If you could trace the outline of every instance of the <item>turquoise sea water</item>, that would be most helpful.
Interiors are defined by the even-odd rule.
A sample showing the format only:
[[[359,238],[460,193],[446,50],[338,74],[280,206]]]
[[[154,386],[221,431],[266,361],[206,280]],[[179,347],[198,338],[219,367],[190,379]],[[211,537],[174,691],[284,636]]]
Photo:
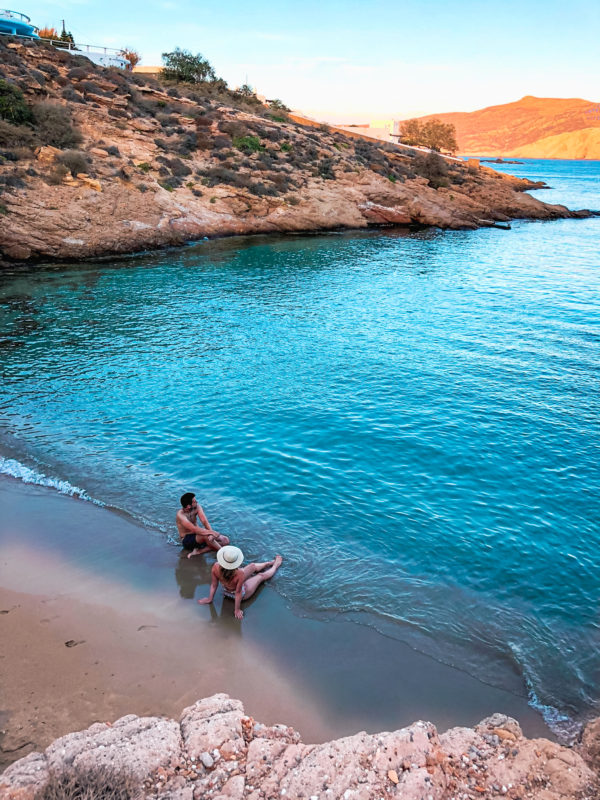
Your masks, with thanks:
[[[152,534],[174,544],[172,520],[181,492],[196,490],[214,527],[230,535],[252,559],[283,552],[287,562],[276,587],[300,614],[344,613],[492,683],[501,685],[507,664],[523,681],[550,723],[560,728],[599,710],[600,454],[600,218],[542,223],[516,222],[511,230],[382,232],[221,240],[120,261],[16,269],[2,276],[0,295],[0,470],[32,481],[47,482],[144,519]],[[547,181],[554,188],[536,193],[544,200],[600,209],[600,162],[530,161],[501,169]]]

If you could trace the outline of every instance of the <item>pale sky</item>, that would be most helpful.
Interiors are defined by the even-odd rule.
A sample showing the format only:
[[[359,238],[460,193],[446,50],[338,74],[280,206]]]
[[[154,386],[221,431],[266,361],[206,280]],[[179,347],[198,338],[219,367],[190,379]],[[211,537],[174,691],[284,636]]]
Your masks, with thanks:
[[[59,0],[50,4],[36,0],[13,0],[13,8],[29,15],[35,25],[60,27],[63,17],[77,42],[137,49],[144,65],[161,64],[161,53],[179,47],[204,55],[232,88],[247,81],[268,98],[279,98],[291,107],[328,122],[358,122],[382,118],[405,118],[449,111],[467,111],[516,100],[525,95],[548,97],[580,97],[597,103],[600,99],[600,43],[600,4],[595,0],[508,0],[504,2],[419,0],[331,0],[228,2],[219,5],[188,0],[131,0],[125,4],[110,0]]]

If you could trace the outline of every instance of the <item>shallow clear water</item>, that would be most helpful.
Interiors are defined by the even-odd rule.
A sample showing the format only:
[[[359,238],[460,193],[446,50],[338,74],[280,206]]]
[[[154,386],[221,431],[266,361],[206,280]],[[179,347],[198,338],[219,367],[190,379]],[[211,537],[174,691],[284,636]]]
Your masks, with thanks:
[[[222,240],[124,261],[16,270],[2,277],[0,360],[0,446],[2,471],[40,481],[43,474],[63,491],[75,491],[143,519],[161,536],[171,537],[179,494],[196,490],[214,527],[228,533],[252,559],[283,552],[288,565],[277,586],[303,614],[346,612],[494,684],[502,684],[508,663],[552,722],[565,725],[598,707],[599,490],[600,218],[546,223],[515,222],[511,231],[376,233]],[[574,207],[600,208],[600,162],[530,162],[501,168],[548,181],[553,187],[537,196]]]

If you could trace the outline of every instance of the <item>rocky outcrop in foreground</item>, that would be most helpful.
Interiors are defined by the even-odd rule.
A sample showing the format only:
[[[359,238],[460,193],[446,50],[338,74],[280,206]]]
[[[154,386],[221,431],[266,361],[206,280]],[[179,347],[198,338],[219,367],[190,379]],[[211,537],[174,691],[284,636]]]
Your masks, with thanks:
[[[580,748],[583,754],[543,739],[527,740],[515,720],[497,713],[473,728],[454,728],[440,736],[433,724],[421,721],[398,731],[371,735],[364,733],[318,745],[303,745],[297,732],[283,725],[266,726],[245,715],[242,703],[219,693],[184,710],[179,722],[167,718],[126,716],[113,723],[96,723],[87,730],[59,738],[42,753],[34,753],[12,764],[0,777],[0,796],[5,800],[31,800],[49,780],[69,771],[84,775],[105,769],[118,776],[119,785],[132,787],[131,796],[169,800],[223,800],[301,798],[308,800],[363,800],[397,798],[404,800],[467,800],[472,798],[522,800],[595,800],[599,797],[597,777],[591,766],[597,766],[600,753],[600,719],[589,725]]]
[[[315,129],[258,103],[243,103],[232,93],[209,85],[165,84],[148,77],[100,68],[83,57],[41,42],[0,41],[0,90],[12,98],[12,117],[0,121],[0,258],[9,261],[78,259],[164,247],[207,237],[256,233],[314,231],[396,225],[421,225],[452,229],[501,225],[514,218],[547,219],[589,215],[545,203],[525,193],[538,185],[471,164],[405,150],[392,145],[347,136],[323,126]],[[30,121],[13,124],[17,114]]]

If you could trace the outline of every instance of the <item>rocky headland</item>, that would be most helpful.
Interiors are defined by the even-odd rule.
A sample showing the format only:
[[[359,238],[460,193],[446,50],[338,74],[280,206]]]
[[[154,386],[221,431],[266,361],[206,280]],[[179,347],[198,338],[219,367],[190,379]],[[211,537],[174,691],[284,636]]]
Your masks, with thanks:
[[[419,721],[404,729],[376,734],[361,733],[324,744],[305,745],[297,732],[284,725],[266,726],[245,715],[242,704],[222,693],[198,701],[183,711],[179,720],[128,715],[112,723],[99,721],[86,730],[58,738],[42,753],[33,753],[9,766],[0,777],[0,794],[3,800],[30,800],[73,795],[73,785],[109,785],[115,798],[156,798],[160,800],[243,800],[272,800],[280,798],[322,800],[368,800],[386,798],[409,800],[501,800],[593,800],[599,796],[597,768],[600,754],[600,719],[588,724],[578,748],[566,748],[545,739],[525,739],[516,720],[496,713],[473,728],[454,728],[441,735],[431,723]],[[71,786],[71,794],[59,794],[57,788]]]
[[[2,37],[0,44],[0,87],[12,104],[0,120],[0,256],[5,262],[35,260],[72,260],[165,247],[207,237],[255,233],[315,231],[397,225],[419,225],[458,229],[498,225],[517,218],[548,219],[588,215],[541,202],[525,192],[540,185],[501,174],[482,166],[404,151],[393,145],[353,138],[331,129],[298,124],[281,109],[265,106],[253,98],[243,98],[219,84],[166,84],[151,77],[98,67],[83,57],[44,43]]]

